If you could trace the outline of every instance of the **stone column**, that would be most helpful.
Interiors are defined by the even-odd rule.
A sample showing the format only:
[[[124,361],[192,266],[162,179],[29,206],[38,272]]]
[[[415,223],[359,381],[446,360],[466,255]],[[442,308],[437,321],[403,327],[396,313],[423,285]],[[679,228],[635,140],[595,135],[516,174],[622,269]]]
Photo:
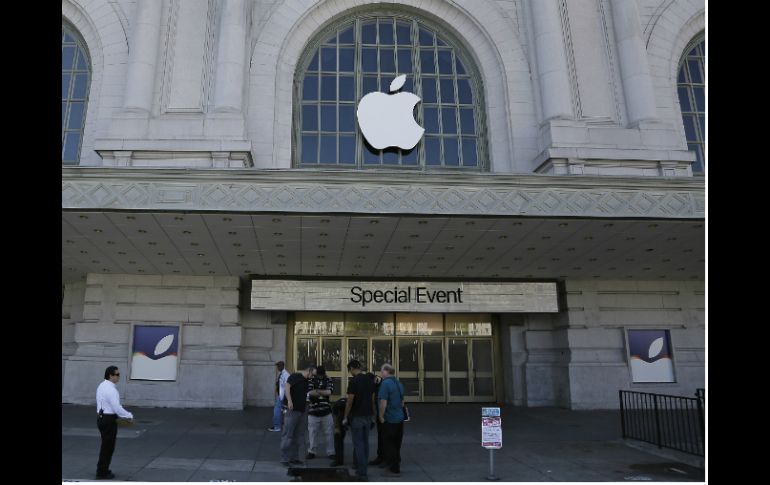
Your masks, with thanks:
[[[124,104],[125,110],[149,113],[152,107],[153,91],[159,45],[163,0],[138,0],[130,44]]]
[[[214,98],[214,112],[242,112],[246,32],[245,24],[246,18],[244,0],[223,0],[223,10],[219,29]]]
[[[557,0],[530,0],[529,4],[534,28],[534,40],[541,101],[544,121],[556,118],[569,119],[574,118],[571,99],[571,91],[562,30],[562,24]]]
[[[630,124],[636,124],[641,121],[657,119],[655,100],[645,44],[642,34],[637,4],[635,0],[611,0],[611,6],[614,29],[617,46],[622,81],[625,97],[628,120]]]

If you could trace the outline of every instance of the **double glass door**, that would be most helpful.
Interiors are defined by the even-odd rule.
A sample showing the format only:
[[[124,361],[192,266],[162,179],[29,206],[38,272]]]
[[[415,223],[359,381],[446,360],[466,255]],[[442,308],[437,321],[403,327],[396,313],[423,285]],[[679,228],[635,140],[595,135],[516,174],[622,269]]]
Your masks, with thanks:
[[[323,365],[334,384],[334,399],[346,394],[350,377],[346,367],[350,360],[355,359],[361,362],[364,372],[378,373],[383,363],[391,363],[396,369],[396,375],[405,387],[405,398],[410,402],[488,402],[496,400],[497,392],[494,376],[495,348],[490,314],[380,313],[298,312],[294,318],[292,358],[295,370],[318,364]]]
[[[295,352],[297,369],[318,363],[324,366],[327,373],[334,383],[334,399],[344,395],[350,378],[346,366],[350,360],[355,359],[361,362],[364,372],[378,373],[383,363],[391,363],[396,369],[396,374],[405,387],[405,398],[410,402],[487,402],[495,400],[495,389],[493,343],[492,338],[400,337],[391,338],[375,337],[297,337]]]
[[[484,338],[447,338],[448,350],[448,370],[447,374],[449,385],[449,400],[457,402],[490,401],[495,399],[495,386],[493,370],[493,350],[492,339]]]

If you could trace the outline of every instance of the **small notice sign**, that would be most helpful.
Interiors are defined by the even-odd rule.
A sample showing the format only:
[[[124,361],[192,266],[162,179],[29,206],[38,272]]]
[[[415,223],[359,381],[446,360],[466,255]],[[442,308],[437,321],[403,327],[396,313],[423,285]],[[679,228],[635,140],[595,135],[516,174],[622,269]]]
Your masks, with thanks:
[[[502,430],[501,423],[500,408],[482,408],[482,447],[489,449],[498,449],[502,448]]]

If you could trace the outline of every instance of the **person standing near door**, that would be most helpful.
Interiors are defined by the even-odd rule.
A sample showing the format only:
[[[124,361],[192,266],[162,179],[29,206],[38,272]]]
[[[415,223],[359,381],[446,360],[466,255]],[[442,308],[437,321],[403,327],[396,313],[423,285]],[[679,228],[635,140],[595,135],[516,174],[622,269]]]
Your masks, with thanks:
[[[362,372],[360,362],[354,359],[348,363],[347,368],[353,377],[347,391],[347,401],[344,413],[343,426],[350,424],[354,450],[354,464],[356,477],[366,479],[369,453],[369,434],[370,426],[374,426],[373,419],[375,415],[375,401],[374,390],[375,386],[373,380]]]
[[[299,459],[299,450],[304,441],[305,431],[307,427],[306,410],[307,397],[309,389],[309,381],[314,367],[309,367],[300,372],[291,374],[286,381],[283,401],[287,409],[282,430],[281,449],[281,465],[303,464]]]
[[[333,381],[327,377],[323,366],[318,366],[315,370],[310,382],[308,419],[309,435],[309,448],[306,459],[314,459],[320,452],[320,439],[323,435],[326,442],[326,455],[336,461],[334,442],[334,424],[331,412],[330,397],[333,392]]]
[[[385,468],[382,475],[391,476],[400,476],[400,466],[401,460],[400,451],[403,439],[404,405],[403,395],[404,387],[395,376],[395,369],[388,363],[382,365],[381,370],[382,380],[378,395],[378,420],[381,424],[383,437]]]
[[[109,468],[115,447],[117,434],[117,417],[133,419],[133,414],[121,407],[119,394],[116,385],[120,377],[118,366],[110,366],[105,369],[104,379],[98,387],[96,392],[97,418],[97,426],[101,435],[101,444],[96,474],[96,479],[111,479],[116,477]]]
[[[382,429],[381,423],[376,419],[377,443],[377,449],[376,458],[370,461],[368,465],[374,465],[382,467],[384,466],[384,449]],[[382,379],[381,377],[370,372],[366,374],[372,379],[375,384],[375,396],[377,396],[379,392],[380,386]]]
[[[290,374],[285,368],[285,365],[283,361],[279,361],[275,363],[276,371],[275,392],[276,398],[273,413],[273,423],[271,428],[267,428],[269,432],[277,432],[281,431],[282,413],[282,404],[284,397],[284,386]]]

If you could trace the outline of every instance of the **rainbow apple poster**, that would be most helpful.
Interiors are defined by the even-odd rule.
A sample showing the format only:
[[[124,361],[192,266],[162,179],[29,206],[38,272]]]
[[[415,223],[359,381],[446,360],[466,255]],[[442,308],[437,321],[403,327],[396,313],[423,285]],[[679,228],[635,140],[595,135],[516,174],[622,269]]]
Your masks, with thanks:
[[[131,379],[163,381],[175,381],[177,376],[179,340],[179,326],[157,326],[135,325],[132,348]]]
[[[628,338],[631,370],[633,382],[675,382],[669,334],[668,330],[628,330]]]

